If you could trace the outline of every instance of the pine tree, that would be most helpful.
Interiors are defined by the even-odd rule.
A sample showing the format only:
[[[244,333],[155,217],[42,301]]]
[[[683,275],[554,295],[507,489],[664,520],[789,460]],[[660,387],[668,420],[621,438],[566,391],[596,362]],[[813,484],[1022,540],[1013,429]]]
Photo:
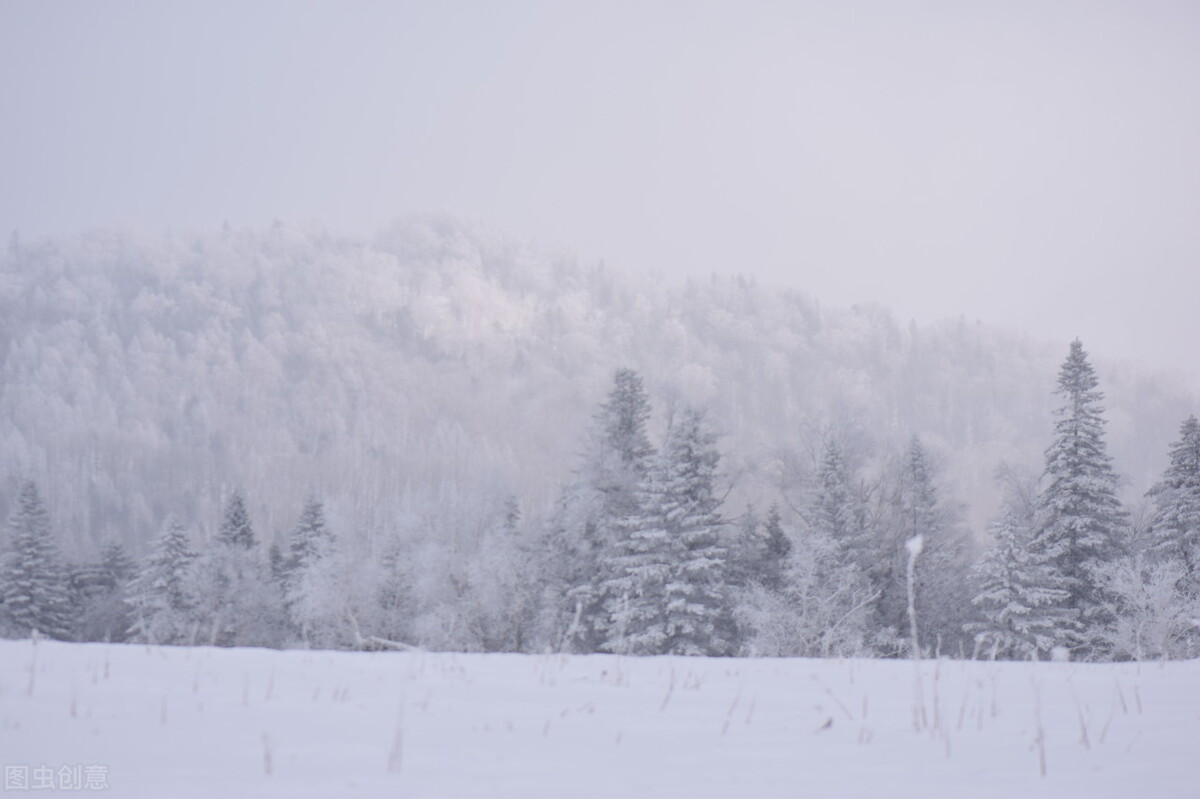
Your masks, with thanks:
[[[757,584],[771,591],[781,590],[786,559],[793,546],[783,529],[780,511],[776,503],[769,508],[765,522],[761,523],[753,508],[749,507],[739,523],[735,540],[729,554],[730,564],[730,584],[741,589]]]
[[[603,586],[611,619],[608,649],[639,654],[730,655],[735,646],[730,599],[728,552],[720,540],[720,499],[714,491],[719,454],[702,412],[686,408],[671,427],[656,467],[643,484],[639,513],[625,518],[621,553],[608,570],[611,579]]]
[[[1179,440],[1173,443],[1170,449],[1170,464],[1160,480],[1147,494],[1155,500],[1155,514],[1151,530],[1153,540],[1152,553],[1163,559],[1178,559],[1185,569],[1185,578],[1193,582],[1200,582],[1200,423],[1193,414],[1182,423]]]
[[[206,644],[225,646],[280,646],[286,636],[286,614],[281,586],[272,578],[269,564],[261,555],[240,493],[235,492],[228,502],[221,526],[213,546],[199,558],[193,571],[190,592],[198,600],[194,610],[198,624],[206,633]]]
[[[1117,479],[1104,441],[1103,395],[1098,389],[1098,381],[1079,340],[1075,340],[1061,369],[1056,392],[1065,399],[1058,412],[1054,439],[1046,452],[1045,487],[1038,501],[1039,518],[1030,549],[1057,569],[1069,594],[1062,606],[1079,624],[1078,630],[1067,634],[1059,643],[1082,646],[1090,631],[1108,623],[1105,608],[1111,605],[1102,594],[1098,573],[1122,554],[1121,530],[1127,519],[1116,495]]]
[[[967,623],[965,630],[975,636],[976,649],[996,657],[1028,658],[1046,652],[1062,638],[1063,630],[1071,625],[1072,615],[1064,607],[1069,596],[1065,580],[1054,566],[1042,555],[1030,548],[1034,515],[1029,511],[1022,513],[1016,501],[1010,500],[1005,506],[1003,516],[991,525],[993,544],[975,570],[979,584],[979,591],[972,601],[983,617],[983,621]]]
[[[556,585],[550,601],[566,619],[561,622],[543,622],[543,626],[565,626],[561,644],[556,640],[552,643],[578,652],[596,652],[609,636],[607,603],[611,599],[602,588],[614,575],[604,570],[612,563],[621,536],[621,521],[639,514],[640,487],[648,477],[654,454],[646,429],[651,410],[639,374],[626,368],[615,372],[613,390],[596,415],[581,469],[576,481],[565,491],[560,511],[549,540],[543,543],[544,559]]]
[[[326,524],[323,503],[312,497],[306,503],[291,538],[287,560],[289,570],[302,570],[316,560],[322,557],[332,542],[333,538]]]
[[[131,623],[129,633],[130,639],[141,643],[162,644],[188,644],[192,623],[189,616],[195,602],[188,592],[189,572],[197,556],[190,548],[185,528],[173,517],[168,517],[162,532],[153,545],[153,549],[128,587],[126,595],[130,608]]]
[[[257,541],[251,526],[243,498],[240,492],[235,490],[228,501],[225,512],[217,537],[218,542],[227,545],[235,545],[247,550],[255,548]]]
[[[61,565],[50,531],[49,517],[35,484],[30,480],[24,484],[9,522],[10,536],[9,546],[0,565],[0,622],[8,635],[27,636],[33,631],[62,640],[69,639],[73,622],[65,569]]]
[[[907,627],[907,552],[904,544],[917,535],[923,536],[923,546],[915,564],[915,596],[922,648],[932,651],[953,651],[961,640],[963,624],[967,621],[964,610],[972,596],[965,576],[968,572],[965,556],[965,531],[957,524],[952,507],[941,501],[929,457],[919,437],[913,435],[899,472],[899,484],[894,503],[894,518],[884,542],[886,571],[881,586],[880,625],[899,631]]]
[[[289,542],[287,555],[277,555],[278,565],[273,557],[273,571],[282,587],[285,607],[291,621],[303,640],[308,641],[314,615],[311,603],[306,603],[305,607],[300,607],[301,598],[312,593],[313,570],[317,563],[333,551],[334,540],[325,523],[323,504],[315,498],[310,498],[305,504]]]
[[[864,577],[876,574],[879,568],[879,549],[869,525],[866,505],[853,480],[840,443],[832,435],[826,442],[817,477],[818,485],[809,513],[810,526],[829,536],[837,545],[843,561],[856,565]]]
[[[766,539],[765,552],[765,559],[762,571],[762,583],[767,589],[777,591],[781,589],[787,560],[794,546],[784,530],[779,506],[776,502],[769,508],[765,528]]]

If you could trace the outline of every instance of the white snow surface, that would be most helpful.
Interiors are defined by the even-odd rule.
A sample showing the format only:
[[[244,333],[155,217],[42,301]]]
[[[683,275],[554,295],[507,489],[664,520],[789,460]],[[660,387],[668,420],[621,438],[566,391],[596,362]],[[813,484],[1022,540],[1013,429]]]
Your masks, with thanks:
[[[108,795],[126,797],[857,797],[1195,797],[1200,795],[1200,661],[1113,664],[771,659],[282,651],[0,641],[0,765],[21,767],[95,765],[107,767]],[[1044,741],[1046,776],[1040,776],[1038,736]]]

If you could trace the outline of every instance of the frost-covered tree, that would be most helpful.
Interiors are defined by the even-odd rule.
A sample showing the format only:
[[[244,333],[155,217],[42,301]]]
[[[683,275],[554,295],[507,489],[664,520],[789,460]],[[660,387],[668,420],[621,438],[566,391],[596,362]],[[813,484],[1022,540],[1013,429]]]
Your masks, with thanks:
[[[312,593],[312,586],[307,584],[314,566],[333,550],[333,538],[326,524],[323,504],[315,498],[311,498],[305,503],[296,526],[291,535],[286,556],[280,556],[281,564],[272,570],[278,572],[278,579],[283,589],[285,603],[292,621],[303,640],[309,641],[309,626],[297,606],[301,597]],[[313,610],[310,602],[307,610]]]
[[[1006,503],[1001,517],[991,525],[992,544],[975,570],[979,589],[972,601],[983,619],[966,624],[966,632],[974,635],[976,651],[991,657],[1022,659],[1044,654],[1063,639],[1065,630],[1073,629],[1073,615],[1064,607],[1069,595],[1066,581],[1043,553],[1031,548],[1034,520],[1034,509],[1011,497]]]
[[[720,497],[716,495],[716,473],[720,458],[715,439],[702,412],[688,407],[673,421],[654,469],[644,482],[640,492],[639,513],[625,517],[617,556],[602,567],[607,579],[601,586],[611,620],[607,647],[610,651],[645,654],[721,655],[730,653],[735,645],[730,600],[728,551],[721,541]]]
[[[1200,593],[1187,577],[1186,567],[1180,558],[1148,559],[1129,557],[1107,564],[1099,573],[1105,595],[1113,603],[1109,613],[1110,623],[1096,635],[1115,658],[1140,660],[1194,658],[1200,656]]]
[[[763,567],[761,571],[763,584],[767,589],[777,591],[781,589],[788,558],[793,548],[792,542],[783,527],[780,506],[776,503],[769,508],[764,528],[765,536],[765,553]]]
[[[1184,567],[1184,578],[1200,586],[1200,423],[1193,414],[1182,423],[1179,440],[1170,445],[1170,464],[1160,480],[1149,492],[1155,503],[1155,511],[1151,528],[1151,551],[1160,558],[1177,559]]]
[[[136,573],[136,565],[120,543],[110,542],[102,548],[99,560],[73,569],[70,578],[70,592],[74,609],[76,639],[82,641],[125,642],[131,622],[130,607],[126,600],[127,586]]]
[[[639,488],[649,476],[654,451],[646,431],[651,409],[640,376],[631,369],[620,369],[614,374],[613,389],[595,416],[578,478],[565,490],[558,517],[542,550],[553,585],[548,602],[558,609],[558,621],[543,622],[542,627],[561,627],[565,632],[550,634],[558,645],[579,652],[596,652],[609,636],[607,602],[603,587],[614,575],[604,572],[616,552],[622,520],[639,514]]]
[[[183,644],[192,642],[192,631],[196,623],[191,616],[195,602],[189,593],[189,573],[196,556],[190,547],[186,530],[174,516],[170,516],[137,574],[129,585],[126,596],[130,609],[131,626],[128,633],[132,641],[153,644]]]
[[[219,532],[210,548],[201,555],[192,571],[189,592],[198,600],[193,610],[200,634],[199,642],[221,646],[280,646],[286,637],[286,617],[280,585],[272,577],[270,566],[260,551],[240,493],[235,492],[227,504]]]
[[[787,557],[792,545],[783,529],[779,504],[773,504],[769,509],[765,523],[760,521],[753,507],[749,507],[737,526],[736,536],[729,552],[730,566],[730,581],[736,588],[745,588],[757,584],[774,591],[780,591]]]
[[[1057,411],[1054,438],[1045,455],[1044,488],[1038,500],[1038,518],[1030,550],[1055,567],[1064,583],[1060,586],[1068,592],[1060,607],[1074,616],[1080,626],[1076,633],[1059,642],[1065,645],[1082,646],[1090,631],[1107,624],[1109,603],[1103,595],[1098,572],[1123,554],[1122,531],[1127,519],[1116,493],[1117,479],[1104,439],[1103,395],[1098,389],[1099,383],[1080,341],[1075,339],[1061,368],[1056,392],[1065,401]]]
[[[228,500],[225,511],[217,536],[217,543],[229,546],[236,546],[246,550],[251,550],[255,548],[257,543],[241,493],[235,490]]]
[[[6,636],[28,636],[34,629],[44,635],[64,640],[70,639],[73,623],[66,573],[52,539],[48,514],[35,484],[29,480],[22,487],[9,521],[10,540],[0,565],[0,623]]]
[[[510,498],[499,517],[484,531],[478,547],[468,560],[460,605],[467,638],[466,648],[477,651],[506,652],[526,651],[530,645],[530,633],[537,594],[537,575],[533,558],[522,542],[519,507],[515,498]]]
[[[890,640],[899,641],[909,625],[907,603],[907,551],[904,544],[918,535],[922,536],[922,548],[915,562],[915,604],[920,621],[921,647],[931,652],[951,652],[959,650],[971,595],[966,557],[966,537],[953,506],[942,501],[935,477],[935,469],[920,438],[914,434],[896,472],[895,489],[880,525],[880,546],[882,554],[879,583],[878,623]]]
[[[837,545],[842,562],[855,565],[864,578],[871,578],[878,574],[880,567],[880,551],[869,522],[866,503],[846,460],[842,444],[833,435],[826,440],[817,475],[817,487],[809,508],[809,523],[813,530],[832,539]]]
[[[778,590],[762,585],[753,585],[739,595],[735,615],[743,641],[742,652],[756,656],[831,657],[856,657],[871,654],[868,644],[873,606],[878,596],[862,578],[856,565],[845,561],[840,546],[828,533],[811,526],[801,534],[788,534],[780,520],[780,531],[792,545],[785,556]]]
[[[322,556],[332,542],[332,536],[326,524],[323,502],[311,497],[306,503],[290,540],[287,561],[289,570],[302,570]]]

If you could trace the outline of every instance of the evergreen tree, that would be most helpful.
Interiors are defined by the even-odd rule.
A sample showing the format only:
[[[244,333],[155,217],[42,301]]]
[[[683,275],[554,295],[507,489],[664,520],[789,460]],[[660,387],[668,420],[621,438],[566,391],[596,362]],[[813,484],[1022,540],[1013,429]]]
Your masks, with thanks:
[[[1034,519],[1030,508],[1023,512],[1016,502],[1010,499],[1001,518],[991,525],[993,544],[975,569],[980,589],[972,601],[983,617],[982,621],[968,623],[964,629],[975,636],[976,649],[995,657],[1028,658],[1046,652],[1062,638],[1062,631],[1071,624],[1072,616],[1064,606],[1069,596],[1064,578],[1045,556],[1030,547]]]
[[[197,555],[190,548],[185,528],[173,517],[168,517],[162,532],[153,545],[152,551],[129,586],[126,595],[130,610],[131,623],[129,631],[130,639],[142,643],[161,644],[188,644],[192,625],[189,615],[195,602],[188,592],[189,572]]]
[[[817,477],[817,490],[810,508],[809,519],[811,527],[827,535],[837,544],[843,562],[854,564],[864,577],[877,575],[879,568],[879,549],[869,525],[866,503],[855,485],[841,445],[836,438],[831,436],[827,439]]]
[[[614,576],[604,570],[612,562],[621,536],[621,521],[639,514],[640,487],[648,478],[654,454],[646,429],[651,409],[639,375],[628,368],[615,372],[613,390],[596,415],[578,479],[567,489],[549,541],[545,543],[547,569],[557,584],[549,601],[559,608],[564,621],[550,625],[566,627],[561,646],[579,652],[596,652],[609,636],[608,598],[602,588]]]
[[[66,640],[71,637],[72,620],[66,573],[61,564],[50,533],[49,517],[35,484],[31,480],[23,485],[9,522],[10,532],[9,546],[0,565],[0,621],[7,635],[26,637],[34,630],[51,637]]]
[[[281,553],[272,556],[272,570],[282,588],[285,606],[290,619],[303,640],[309,641],[309,631],[314,614],[310,602],[304,609],[298,606],[301,598],[312,593],[312,572],[315,565],[332,551],[334,544],[333,538],[326,525],[322,502],[311,497],[304,505],[296,527],[291,535],[286,556]]]
[[[243,498],[240,492],[235,490],[228,501],[223,519],[218,532],[217,539],[220,544],[237,546],[249,551],[256,547],[257,541],[251,526]]]
[[[760,572],[764,564],[765,554],[764,550],[765,544],[760,530],[761,524],[753,505],[748,505],[744,514],[737,520],[734,536],[729,549],[729,580],[731,585],[737,588],[743,588],[761,580]]]
[[[130,624],[130,608],[126,601],[126,589],[136,570],[136,566],[120,543],[109,543],[103,547],[98,561],[73,569],[70,579],[70,590],[75,619],[75,638],[81,641],[125,642]]]
[[[1061,369],[1056,391],[1065,401],[1058,411],[1054,438],[1046,453],[1043,491],[1038,500],[1039,519],[1030,548],[1038,558],[1044,559],[1057,569],[1068,594],[1061,606],[1079,625],[1074,632],[1064,628],[1061,644],[1082,646],[1091,630],[1109,623],[1105,608],[1111,605],[1102,594],[1098,573],[1122,554],[1121,532],[1127,518],[1116,495],[1117,480],[1104,440],[1103,395],[1098,389],[1098,381],[1079,340],[1075,340]]]
[[[197,600],[194,610],[199,627],[205,634],[205,642],[211,645],[230,646],[280,646],[286,636],[286,615],[281,587],[272,577],[269,563],[262,557],[240,493],[235,492],[229,500],[220,529],[213,546],[199,558],[191,574],[193,582],[190,591]]]
[[[303,570],[314,561],[322,557],[332,543],[333,538],[326,524],[323,503],[312,497],[306,503],[291,538],[287,560],[288,570]]]
[[[765,522],[761,524],[753,507],[749,507],[739,523],[735,540],[729,554],[729,577],[731,585],[738,588],[745,588],[757,584],[771,591],[781,590],[786,559],[793,545],[784,531],[778,504],[772,504]]]
[[[769,590],[781,590],[783,583],[783,577],[788,558],[793,548],[792,542],[784,530],[779,506],[776,502],[769,508],[765,528],[766,539],[765,546],[765,557],[762,572],[762,584]]]
[[[941,502],[930,459],[919,437],[913,435],[901,465],[891,521],[883,542],[884,555],[879,620],[881,626],[899,633],[907,627],[907,541],[918,535],[923,536],[923,546],[915,564],[915,598],[922,648],[931,651],[953,651],[960,642],[971,595],[967,579],[968,570],[965,555],[965,533],[956,520],[953,508]]]
[[[1162,559],[1176,559],[1184,566],[1185,579],[1200,583],[1200,423],[1193,414],[1182,423],[1179,440],[1173,443],[1170,449],[1170,464],[1160,480],[1149,492],[1155,503],[1154,521],[1151,528],[1153,543],[1151,547],[1153,553]]]
[[[610,577],[602,588],[612,620],[607,648],[613,651],[644,654],[729,655],[735,647],[730,600],[728,552],[720,540],[719,498],[715,492],[715,476],[720,457],[702,412],[686,408],[671,427],[655,469],[643,483],[639,513],[625,518],[620,553],[605,570]]]

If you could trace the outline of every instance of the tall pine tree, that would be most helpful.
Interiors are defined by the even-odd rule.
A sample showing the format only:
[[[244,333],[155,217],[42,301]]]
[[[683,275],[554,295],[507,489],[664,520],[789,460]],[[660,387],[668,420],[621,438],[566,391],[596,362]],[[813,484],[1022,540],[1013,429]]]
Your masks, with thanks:
[[[129,586],[127,592],[131,623],[129,634],[133,641],[155,644],[189,644],[193,622],[190,615],[195,602],[189,591],[189,572],[197,555],[190,548],[186,529],[173,517],[169,516],[159,537],[154,542],[152,551]]]
[[[1102,595],[1099,572],[1123,553],[1122,532],[1127,519],[1116,494],[1117,479],[1104,440],[1103,395],[1098,389],[1099,383],[1080,341],[1075,340],[1061,369],[1056,392],[1065,400],[1057,412],[1054,438],[1045,455],[1044,488],[1038,500],[1038,522],[1030,547],[1034,556],[1051,564],[1057,570],[1067,594],[1061,608],[1073,618],[1074,631],[1064,627],[1061,644],[1079,647],[1087,641],[1090,631],[1107,623],[1109,602]]]
[[[920,438],[913,435],[900,467],[890,522],[882,538],[885,573],[881,581],[880,625],[898,633],[907,628],[907,541],[918,535],[923,536],[923,547],[915,563],[915,598],[922,648],[931,652],[956,651],[961,641],[971,596],[965,550],[965,532],[957,520],[954,507],[943,502],[935,480],[935,469]]]
[[[9,523],[11,539],[0,566],[0,623],[8,635],[27,636],[34,630],[51,637],[66,641],[71,635],[72,621],[66,571],[61,563],[51,535],[49,517],[35,484],[30,480],[23,485]]]
[[[548,627],[563,627],[565,633],[549,632],[553,644],[578,652],[596,652],[609,637],[606,586],[613,575],[605,572],[606,564],[610,564],[622,535],[619,525],[640,512],[640,488],[648,478],[654,454],[646,429],[651,410],[640,376],[631,369],[618,369],[614,375],[613,388],[595,417],[578,478],[564,493],[560,513],[549,540],[544,545],[547,569],[555,584],[549,602],[559,608],[559,620],[543,623]]]
[[[735,649],[729,581],[729,554],[721,539],[720,499],[716,494],[715,478],[720,455],[702,412],[686,408],[671,426],[655,469],[643,484],[639,512],[623,520],[624,534],[618,556],[604,569],[609,578],[603,587],[612,621],[607,649],[639,654],[726,655]]]
[[[866,504],[853,479],[853,475],[845,459],[843,448],[838,440],[831,436],[826,442],[817,477],[817,490],[810,508],[810,525],[829,535],[836,542],[845,559],[859,567],[864,575],[876,570],[878,562],[878,548],[869,525]]]

